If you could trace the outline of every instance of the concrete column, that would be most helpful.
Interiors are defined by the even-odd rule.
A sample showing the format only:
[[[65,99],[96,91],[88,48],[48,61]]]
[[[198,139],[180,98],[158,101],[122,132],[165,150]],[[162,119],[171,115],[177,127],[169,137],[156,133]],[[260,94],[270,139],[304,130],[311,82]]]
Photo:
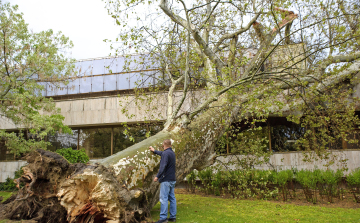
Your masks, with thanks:
[[[77,140],[77,150],[81,149],[80,148],[79,142],[80,130],[81,130],[79,127],[78,131]]]
[[[111,128],[111,155],[113,155],[113,151],[114,137],[114,128]]]
[[[269,148],[270,152],[272,152],[271,137],[271,128],[269,120],[267,121],[268,131],[269,144]]]
[[[342,149],[347,149],[347,143],[344,139],[343,137],[342,139]]]

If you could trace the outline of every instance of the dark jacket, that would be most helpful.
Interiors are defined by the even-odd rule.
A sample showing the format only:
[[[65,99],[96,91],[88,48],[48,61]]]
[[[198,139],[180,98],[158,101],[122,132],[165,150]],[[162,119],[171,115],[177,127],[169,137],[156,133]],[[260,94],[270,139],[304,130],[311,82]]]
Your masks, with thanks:
[[[163,151],[159,151],[155,150],[154,153],[161,156],[160,164],[160,168],[158,173],[156,177],[157,177],[159,182],[174,181],[176,181],[175,172],[176,161],[175,154],[172,149],[173,148],[167,148],[167,149]]]

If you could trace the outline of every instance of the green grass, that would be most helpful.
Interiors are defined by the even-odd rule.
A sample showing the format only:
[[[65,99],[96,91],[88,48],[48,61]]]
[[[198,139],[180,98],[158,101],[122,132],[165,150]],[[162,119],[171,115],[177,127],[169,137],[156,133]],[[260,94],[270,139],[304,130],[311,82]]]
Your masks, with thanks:
[[[238,200],[234,199],[228,199],[209,197],[203,197],[198,195],[186,194],[176,194],[177,202],[177,223],[223,223],[232,222],[236,223],[247,222],[330,222],[339,222],[343,223],[354,222],[360,222],[360,209],[329,208],[314,206],[300,206],[289,204],[282,204],[265,201]],[[160,206],[159,202],[153,209],[151,213],[154,221],[158,220]],[[12,192],[0,192],[0,196],[4,196],[4,201],[11,196]],[[6,221],[0,221],[0,223],[5,223]]]
[[[2,202],[3,202],[9,198],[12,194],[12,192],[8,192],[0,191],[0,196],[4,197],[3,198]]]
[[[343,223],[348,222],[360,222],[360,209],[328,208],[313,206],[300,206],[288,204],[281,204],[264,201],[239,200],[233,199],[226,199],[210,197],[204,197],[197,195],[181,194],[177,194],[177,223],[209,223],[213,222],[220,223],[232,222],[236,223],[245,222],[339,222]],[[160,204],[158,203],[151,212],[153,220],[159,219]]]

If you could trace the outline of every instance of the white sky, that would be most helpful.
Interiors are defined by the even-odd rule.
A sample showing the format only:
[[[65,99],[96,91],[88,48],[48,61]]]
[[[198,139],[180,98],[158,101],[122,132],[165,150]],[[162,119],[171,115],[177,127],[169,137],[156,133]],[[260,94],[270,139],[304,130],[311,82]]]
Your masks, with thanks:
[[[70,56],[78,60],[83,59],[101,57],[107,56],[111,53],[110,44],[103,42],[104,39],[109,39],[113,40],[117,37],[119,29],[118,29],[113,20],[107,13],[107,11],[104,7],[105,3],[100,0],[15,0],[3,0],[3,2],[10,2],[12,6],[16,4],[20,7],[18,11],[23,13],[24,15],[25,22],[29,24],[29,28],[35,32],[51,29],[55,32],[62,31],[62,33],[73,41],[74,47],[71,49],[72,55]]]

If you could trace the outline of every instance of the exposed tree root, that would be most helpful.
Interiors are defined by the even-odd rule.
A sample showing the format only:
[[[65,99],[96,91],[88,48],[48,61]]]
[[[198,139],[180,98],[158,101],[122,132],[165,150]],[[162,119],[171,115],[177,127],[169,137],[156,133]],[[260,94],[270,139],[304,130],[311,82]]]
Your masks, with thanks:
[[[0,205],[0,219],[22,220],[34,220],[38,222],[72,222],[76,223],[127,222],[139,222],[144,219],[145,211],[140,205],[143,201],[142,192],[138,190],[134,191],[130,191],[122,187],[116,179],[110,169],[98,164],[94,165],[76,164],[71,165],[60,155],[47,151],[39,150],[28,155],[27,158],[28,165],[23,168],[24,174],[18,179],[16,179],[17,184],[25,183],[25,186],[19,190],[19,192]]]
[[[66,217],[66,212],[65,208],[61,206],[56,198],[44,199],[39,198],[41,197],[32,196],[26,199],[22,200],[16,200],[16,196],[13,196],[7,200],[1,207],[0,215],[5,219],[17,220],[28,219],[34,220],[41,223],[44,222],[57,222],[61,223],[63,222],[67,222]],[[53,220],[56,219],[56,221]]]

